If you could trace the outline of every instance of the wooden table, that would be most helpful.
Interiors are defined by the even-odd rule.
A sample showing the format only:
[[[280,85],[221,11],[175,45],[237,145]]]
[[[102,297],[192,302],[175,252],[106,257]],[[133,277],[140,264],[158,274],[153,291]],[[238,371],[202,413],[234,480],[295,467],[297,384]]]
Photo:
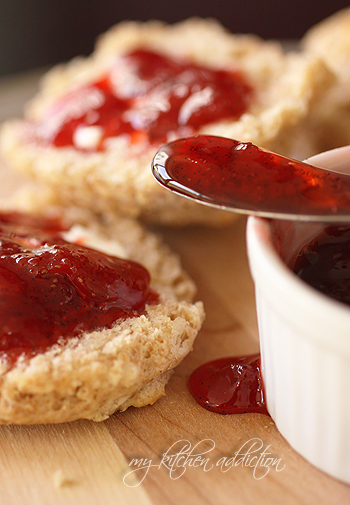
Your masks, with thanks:
[[[224,229],[215,230],[196,227],[178,230],[161,230],[166,241],[181,254],[184,265],[198,284],[198,298],[204,301],[207,317],[203,328],[197,338],[194,350],[177,369],[167,388],[167,395],[154,405],[140,409],[131,408],[101,423],[82,421],[58,425],[22,426],[0,426],[0,504],[43,505],[56,504],[139,504],[185,505],[270,504],[295,505],[350,504],[350,487],[331,478],[309,464],[287,444],[268,416],[254,414],[223,416],[205,411],[195,403],[187,388],[188,376],[199,364],[218,357],[258,352],[258,339],[253,286],[247,263],[245,244],[245,219],[239,218],[234,224]],[[0,83],[0,119],[21,114],[24,102],[35,92],[40,71],[4,79]],[[247,451],[257,449],[253,440],[262,445],[259,450],[271,453],[278,463],[276,467],[250,466]],[[2,164],[0,171],[0,190],[2,195],[8,195],[21,181]],[[166,467],[163,454],[175,456]],[[236,452],[242,455],[233,460]],[[135,457],[140,467],[137,472]]]

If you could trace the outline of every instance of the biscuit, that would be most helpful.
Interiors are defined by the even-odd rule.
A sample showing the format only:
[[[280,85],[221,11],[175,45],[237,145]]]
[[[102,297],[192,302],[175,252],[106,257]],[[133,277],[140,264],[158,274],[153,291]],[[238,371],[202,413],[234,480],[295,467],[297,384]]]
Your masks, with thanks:
[[[302,45],[304,49],[317,54],[321,56],[334,71],[348,79],[350,78],[350,7],[339,11],[310,28],[303,37],[302,41]]]
[[[145,23],[125,22],[114,27],[98,39],[95,50],[90,57],[74,59],[69,63],[55,67],[43,79],[39,93],[26,108],[25,119],[9,121],[4,125],[1,136],[1,151],[8,163],[27,176],[57,190],[63,203],[77,205],[99,212],[111,212],[142,219],[147,222],[174,225],[185,225],[190,223],[223,224],[233,220],[234,214],[198,205],[186,199],[177,196],[159,186],[152,177],[150,166],[154,155],[164,142],[149,142],[141,132],[139,136],[118,135],[107,139],[102,150],[89,150],[86,146],[97,145],[102,129],[90,128],[87,135],[75,136],[79,149],[72,146],[54,147],[47,137],[48,124],[53,124],[60,116],[61,104],[71,95],[75,111],[75,93],[91,82],[95,82],[113,70],[113,80],[123,85],[130,97],[140,83],[125,79],[123,63],[125,54],[135,49],[152,51],[178,62],[185,62],[217,71],[239,71],[250,90],[252,97],[241,116],[233,118],[217,119],[203,126],[185,127],[168,135],[169,139],[200,133],[230,137],[243,141],[249,141],[266,148],[291,156],[305,157],[315,153],[312,143],[304,132],[300,141],[299,128],[330,84],[333,75],[320,58],[295,53],[286,54],[279,43],[264,41],[254,36],[230,34],[213,19],[190,19],[172,26],[155,20]],[[191,96],[191,107],[200,107],[201,100],[206,100],[205,93],[211,93],[210,85],[196,95],[197,106]],[[142,115],[145,109],[140,106],[138,120],[142,122]]]
[[[305,54],[321,57],[336,77],[334,83],[325,94],[324,99],[320,102],[320,106],[313,119],[314,127],[318,132],[318,151],[323,151],[343,146],[350,144],[350,7],[341,10],[309,29],[301,40],[301,47]]]
[[[131,260],[137,261],[147,268],[151,276],[151,286],[159,295],[159,303],[149,304],[141,315],[116,321],[110,329],[101,329],[59,341],[51,347],[29,358],[21,355],[14,364],[5,359],[0,360],[0,424],[60,423],[80,419],[104,420],[116,411],[122,411],[130,406],[141,407],[152,403],[165,394],[164,389],[174,369],[191,350],[204,318],[202,302],[191,303],[196,289],[194,284],[183,270],[178,257],[169,250],[156,235],[146,230],[134,220],[105,215],[102,219],[80,209],[71,208],[64,211],[64,221],[74,224],[69,232],[71,240],[83,237],[88,246],[110,251]]]

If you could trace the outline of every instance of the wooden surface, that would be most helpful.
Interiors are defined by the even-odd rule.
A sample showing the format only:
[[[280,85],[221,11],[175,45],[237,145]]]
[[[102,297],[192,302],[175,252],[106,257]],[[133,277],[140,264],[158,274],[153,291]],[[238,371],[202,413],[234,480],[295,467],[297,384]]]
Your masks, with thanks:
[[[103,423],[83,421],[59,425],[0,427],[0,505],[99,504],[179,504],[183,505],[272,504],[350,504],[350,487],[333,479],[311,466],[286,443],[268,416],[254,414],[223,416],[205,411],[195,403],[187,389],[187,381],[190,374],[199,364],[218,357],[258,352],[258,336],[255,312],[253,284],[248,269],[245,246],[245,220],[241,217],[230,227],[218,230],[195,228],[180,230],[161,230],[166,241],[181,254],[184,265],[198,284],[198,298],[204,301],[207,315],[206,322],[196,341],[194,350],[177,369],[167,388],[167,395],[152,406],[116,414]],[[39,72],[3,79],[0,83],[0,120],[20,114],[24,103],[35,91]],[[249,466],[249,455],[242,457],[253,444],[253,439],[262,446],[255,454],[268,453],[279,463],[274,467],[254,466],[257,460],[251,459],[253,466]],[[21,181],[2,164],[0,171],[0,194],[7,195]],[[150,461],[152,466],[136,471],[135,458]],[[162,454],[175,456],[166,465]],[[237,451],[242,456],[232,460]]]

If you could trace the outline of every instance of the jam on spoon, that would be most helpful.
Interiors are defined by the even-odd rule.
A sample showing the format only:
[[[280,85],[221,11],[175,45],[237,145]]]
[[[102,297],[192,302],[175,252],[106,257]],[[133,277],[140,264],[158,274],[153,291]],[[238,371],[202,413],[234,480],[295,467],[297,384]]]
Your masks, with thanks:
[[[153,159],[153,174],[160,184],[178,194],[208,205],[234,211],[268,217],[320,221],[348,221],[350,216],[350,179],[348,175],[322,169],[262,149],[249,142],[246,143],[231,139],[212,136],[196,136],[177,140],[161,148]]]
[[[0,301],[1,305],[0,340],[0,356],[6,358],[9,363],[14,363],[20,354],[29,357],[46,350],[62,338],[66,339],[103,328],[110,328],[116,321],[142,314],[147,303],[157,303],[157,294],[150,289],[150,277],[148,271],[139,264],[101,253],[83,246],[67,242],[60,235],[64,227],[56,220],[40,219],[17,213],[0,213]]]

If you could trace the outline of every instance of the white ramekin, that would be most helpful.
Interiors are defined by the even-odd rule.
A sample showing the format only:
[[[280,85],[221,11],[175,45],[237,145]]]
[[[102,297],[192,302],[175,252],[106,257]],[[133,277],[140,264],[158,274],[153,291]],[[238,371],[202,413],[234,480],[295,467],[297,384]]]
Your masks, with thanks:
[[[285,264],[297,253],[298,249],[322,228],[321,224],[271,220],[249,217],[247,228],[247,242],[249,263],[255,286],[263,378],[265,387],[267,408],[281,433],[293,448],[318,468],[341,480],[350,483],[350,307],[340,303],[317,291],[299,278]],[[350,172],[350,146],[315,156],[308,161],[316,165]]]

